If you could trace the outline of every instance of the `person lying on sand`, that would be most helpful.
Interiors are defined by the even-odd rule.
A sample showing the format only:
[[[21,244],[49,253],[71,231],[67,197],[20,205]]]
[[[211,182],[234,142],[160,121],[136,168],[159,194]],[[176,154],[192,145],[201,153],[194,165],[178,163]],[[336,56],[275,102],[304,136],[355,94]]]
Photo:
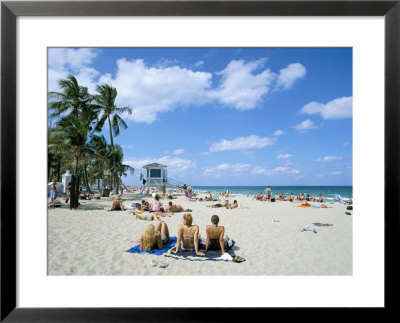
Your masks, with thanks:
[[[296,199],[300,201],[303,201],[305,198],[304,193],[301,193],[300,196],[299,195]]]
[[[219,221],[219,217],[217,215],[213,215],[211,218],[212,225],[207,225],[206,230],[206,235],[207,235],[204,252],[207,252],[207,250],[221,250],[223,255],[229,247],[229,241],[230,239],[228,235],[225,235],[225,231],[224,226],[218,226]]]
[[[177,240],[175,248],[170,251],[176,254],[179,250],[179,248],[192,250],[194,249],[196,254],[200,256],[204,256],[205,254],[199,251],[199,244],[200,240],[199,227],[196,225],[192,225],[192,221],[193,221],[191,213],[185,213],[182,220],[183,222],[178,229]]]
[[[170,213],[174,213],[183,211],[183,207],[180,205],[174,204],[173,205],[171,201],[170,200],[169,205],[166,209],[167,212]]]
[[[165,244],[170,241],[169,231],[166,223],[160,221],[155,228],[153,224],[150,224],[146,227],[140,240],[140,251],[149,251],[153,249],[162,249]]]
[[[226,200],[220,203],[214,204],[216,205],[207,205],[207,207],[213,208],[226,207],[228,206],[229,200]]]
[[[349,201],[342,203],[345,205],[352,205],[353,204],[352,199],[347,200]]]
[[[143,210],[141,204],[137,203],[134,212],[136,219],[152,221],[152,220],[157,221],[159,221],[158,215],[155,213],[150,213]]]
[[[237,200],[234,200],[233,204],[229,205],[226,206],[227,209],[233,209],[238,207],[238,203]]]
[[[212,194],[211,196],[211,192],[208,197],[207,195],[204,199],[206,201],[212,201],[213,199]]]
[[[117,195],[113,201],[112,203],[111,210],[120,210],[124,211],[124,206],[120,197],[120,195]]]

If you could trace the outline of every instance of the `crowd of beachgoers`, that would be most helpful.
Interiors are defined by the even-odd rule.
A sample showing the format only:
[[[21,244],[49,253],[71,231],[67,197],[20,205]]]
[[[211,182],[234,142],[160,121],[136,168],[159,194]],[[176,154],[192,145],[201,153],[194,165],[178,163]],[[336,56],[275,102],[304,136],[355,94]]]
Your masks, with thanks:
[[[198,256],[204,256],[208,250],[220,250],[223,256],[232,245],[232,241],[225,231],[224,226],[219,226],[219,216],[213,215],[210,220],[210,224],[206,226],[206,238],[202,239],[197,225],[192,225],[193,218],[191,209],[186,209],[181,205],[170,201],[178,198],[173,194],[182,193],[180,188],[166,190],[166,184],[159,188],[153,188],[138,186],[124,186],[122,192],[143,194],[141,196],[152,196],[153,200],[149,202],[145,197],[140,203],[133,203],[125,206],[122,199],[123,194],[114,195],[109,211],[122,211],[131,210],[137,220],[156,221],[155,225],[149,224],[145,229],[141,237],[136,241],[140,243],[140,251],[148,251],[152,249],[162,249],[164,245],[170,242],[170,230],[163,218],[171,216],[176,213],[183,213],[182,222],[177,230],[177,240],[173,253],[183,250],[193,250]],[[191,185],[185,186],[184,190],[185,198],[191,201],[212,202],[205,207],[233,209],[240,207],[230,190],[204,193],[204,195],[194,191]],[[310,202],[321,203],[320,208],[328,208],[322,194],[317,197],[302,193],[296,197],[293,193],[286,197],[282,191],[276,198],[269,185],[263,192],[253,196],[252,200],[268,202],[282,201],[301,202],[300,206],[304,207],[311,206]],[[57,196],[57,191],[55,183],[51,187],[49,196],[51,206],[62,205]],[[80,189],[79,198],[83,200],[102,199],[100,195],[85,193]],[[64,203],[68,203],[70,186],[68,185]],[[346,205],[353,205],[350,198],[347,202],[341,202]],[[236,261],[243,260],[245,258],[237,257]],[[166,203],[160,202],[162,200],[170,200]]]

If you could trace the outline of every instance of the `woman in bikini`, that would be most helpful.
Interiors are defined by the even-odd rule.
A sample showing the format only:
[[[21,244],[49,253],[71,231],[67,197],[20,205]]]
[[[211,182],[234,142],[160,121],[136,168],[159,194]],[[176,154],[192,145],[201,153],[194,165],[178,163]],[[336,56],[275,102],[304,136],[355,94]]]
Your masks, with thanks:
[[[152,221],[152,220],[156,221],[160,220],[159,219],[156,213],[152,213],[144,211],[140,203],[137,203],[134,212],[136,219]]]
[[[233,204],[231,205],[227,205],[226,208],[229,209],[233,209],[238,207],[238,203],[237,200],[234,200]]]
[[[170,241],[169,232],[167,225],[163,222],[159,222],[155,228],[153,224],[148,225],[145,230],[140,240],[140,251],[149,251],[153,249],[162,249],[165,244]]]
[[[229,243],[230,239],[229,236],[225,235],[224,226],[218,226],[219,221],[219,217],[216,215],[211,216],[211,221],[212,225],[207,225],[206,230],[207,239],[206,240],[205,252],[210,249],[211,250],[221,250],[223,255],[225,253],[228,248],[230,248]]]
[[[170,250],[174,253],[177,253],[180,247],[183,250],[194,250],[197,255],[202,256],[206,255],[204,253],[199,251],[199,243],[200,239],[199,228],[197,225],[192,225],[192,215],[189,213],[185,213],[183,216],[183,223],[179,226],[178,230],[177,239],[175,250]]]
[[[169,205],[166,209],[166,210],[168,213],[168,214],[172,213],[181,212],[183,211],[183,207],[180,205],[174,204],[173,205],[171,201],[170,200]]]

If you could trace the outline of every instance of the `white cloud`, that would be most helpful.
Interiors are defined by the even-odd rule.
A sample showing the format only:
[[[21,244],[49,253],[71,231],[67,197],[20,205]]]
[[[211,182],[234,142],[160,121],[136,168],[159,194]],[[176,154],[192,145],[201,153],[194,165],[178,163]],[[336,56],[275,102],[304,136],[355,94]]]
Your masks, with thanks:
[[[333,120],[347,118],[352,118],[352,97],[341,97],[343,98],[338,98],[331,101],[325,104],[317,102],[311,102],[307,104],[301,108],[300,113],[305,114],[311,115],[320,114],[323,119],[329,120]]]
[[[343,147],[344,146],[350,145],[350,142],[347,142],[343,143]]]
[[[299,174],[302,172],[299,170],[288,167],[284,167],[280,166],[272,169],[260,167],[258,166],[256,167],[254,167],[252,171],[254,174],[258,174],[262,175],[269,176],[277,174],[285,174],[292,175]]]
[[[177,149],[172,153],[175,155],[183,154],[185,150],[183,149]]]
[[[273,135],[275,136],[279,136],[284,134],[286,133],[282,130],[279,129],[275,131]]]
[[[232,164],[224,163],[215,167],[207,168],[205,170],[203,174],[207,176],[211,175],[220,174],[221,174],[221,172],[227,171],[231,173],[237,173],[244,172],[248,171],[251,166],[250,164]]]
[[[204,61],[201,60],[199,61],[194,64],[196,67],[200,66],[204,64]]]
[[[277,82],[277,87],[279,88],[286,89],[284,90],[291,88],[295,81],[306,76],[306,69],[302,64],[298,63],[292,63],[294,64],[290,64],[285,68],[280,70],[280,71]]]
[[[244,60],[232,60],[225,69],[217,73],[218,75],[222,75],[222,79],[217,89],[209,91],[208,95],[213,98],[218,100],[223,104],[232,106],[239,110],[246,110],[255,108],[258,103],[262,100],[262,96],[269,92],[271,83],[277,76],[268,69],[264,70],[258,74],[254,74],[254,71],[262,67],[266,61],[266,57],[258,60],[246,63]]]
[[[247,150],[260,149],[275,143],[275,139],[271,139],[266,137],[262,138],[255,135],[250,136],[237,138],[231,141],[226,139],[223,139],[217,142],[212,144],[209,149],[210,152],[214,152],[232,150]]]
[[[132,115],[126,117],[138,122],[151,123],[156,120],[158,113],[174,110],[176,107],[190,105],[199,105],[205,103],[209,100],[206,95],[206,91],[211,85],[212,73],[200,72],[194,72],[190,69],[182,68],[178,66],[158,67],[147,66],[142,59],[138,59],[130,61],[124,58],[117,60],[117,65],[118,69],[115,78],[111,78],[111,75],[104,76],[102,82],[112,83],[118,90],[117,105],[124,106],[130,106],[133,111]]]
[[[328,162],[340,160],[343,158],[339,156],[326,156],[322,158],[319,158],[315,161],[320,162]]]
[[[334,171],[329,174],[331,175],[340,175],[343,173],[340,171]]]
[[[280,154],[275,158],[278,159],[285,159],[289,158],[293,156],[292,154]]]
[[[295,126],[295,128],[297,131],[304,132],[311,129],[315,129],[318,127],[314,125],[314,122],[309,119],[308,119]]]
[[[95,88],[95,84],[94,79],[99,76],[99,72],[89,66],[100,52],[99,50],[90,48],[80,48],[76,49],[70,48],[48,48],[48,91],[59,91],[58,81],[65,78],[70,74],[74,75],[78,81],[79,85],[88,87],[89,91],[93,91]]]

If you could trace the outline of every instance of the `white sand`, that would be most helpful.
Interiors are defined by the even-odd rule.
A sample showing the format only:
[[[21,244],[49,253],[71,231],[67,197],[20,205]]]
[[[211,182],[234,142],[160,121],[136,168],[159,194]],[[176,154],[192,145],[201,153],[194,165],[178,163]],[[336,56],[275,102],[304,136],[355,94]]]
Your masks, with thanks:
[[[300,203],[280,202],[270,203],[253,200],[249,197],[241,196],[235,197],[242,207],[238,209],[212,208],[205,207],[212,202],[193,202],[186,200],[184,196],[180,196],[172,202],[181,204],[184,209],[192,208],[193,224],[199,225],[201,235],[205,238],[205,228],[214,213],[220,217],[220,225],[224,225],[226,233],[235,240],[234,253],[246,258],[245,262],[239,263],[220,261],[200,261],[178,260],[168,257],[145,254],[135,254],[124,252],[134,245],[133,240],[139,239],[147,225],[154,222],[135,219],[132,211],[118,212],[107,212],[111,205],[112,197],[99,200],[81,201],[81,206],[76,210],[70,210],[68,205],[64,204],[59,208],[49,208],[48,217],[48,275],[55,275],[352,275],[352,215],[345,215],[346,206],[337,203],[328,205],[328,209],[295,207]],[[182,220],[182,213],[176,213],[170,217],[161,218],[168,224],[171,236],[176,236],[178,227]],[[127,193],[123,195],[124,206],[142,200],[136,195]],[[153,258],[170,263],[167,268],[152,267],[148,261]],[[306,224],[318,232],[300,232]],[[328,227],[315,227],[314,222],[334,224]],[[169,200],[161,200],[162,204],[167,205]],[[147,196],[146,201],[152,202],[153,198]]]

